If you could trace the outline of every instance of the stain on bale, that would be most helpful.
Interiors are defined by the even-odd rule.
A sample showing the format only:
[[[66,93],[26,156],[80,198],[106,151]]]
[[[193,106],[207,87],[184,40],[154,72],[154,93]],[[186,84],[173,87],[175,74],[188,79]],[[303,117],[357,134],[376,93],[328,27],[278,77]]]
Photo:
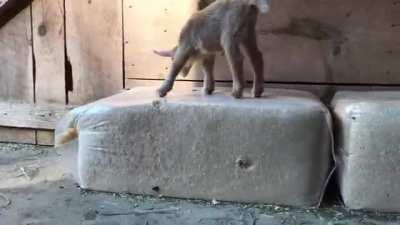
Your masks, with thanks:
[[[157,192],[155,193],[159,193],[161,190],[159,186],[154,186],[153,188],[152,186],[152,191]]]
[[[240,156],[236,161],[236,163],[237,167],[241,169],[246,170],[250,169],[252,166],[252,164],[251,160],[245,157]]]
[[[91,210],[87,212],[84,215],[84,220],[88,221],[92,221],[96,219],[99,213],[97,210]]]

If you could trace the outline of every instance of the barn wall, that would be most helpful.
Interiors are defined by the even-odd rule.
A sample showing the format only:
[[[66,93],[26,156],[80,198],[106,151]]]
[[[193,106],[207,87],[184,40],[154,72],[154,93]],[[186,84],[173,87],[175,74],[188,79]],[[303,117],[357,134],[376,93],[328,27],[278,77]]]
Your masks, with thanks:
[[[143,85],[159,85],[167,72],[171,63],[169,59],[158,57],[152,53],[153,49],[168,49],[175,46],[179,32],[184,23],[196,9],[198,0],[117,0],[113,1],[99,0],[35,0],[29,7],[25,9],[0,29],[0,103],[5,104],[12,102],[15,107],[15,113],[8,111],[0,115],[0,141],[9,139],[10,135],[4,130],[16,127],[9,132],[24,131],[22,136],[30,139],[26,142],[48,143],[57,118],[72,105],[84,104],[117,92],[122,89]],[[338,0],[332,1],[310,0],[273,0],[270,14],[260,16],[257,28],[259,46],[263,52],[265,64],[265,77],[270,86],[285,87],[310,90],[322,97],[338,89],[370,89],[378,86],[382,89],[400,89],[400,4],[394,0],[371,1],[359,0]],[[224,58],[218,57],[214,75],[222,86],[230,85],[231,77]],[[184,85],[201,85],[202,76],[196,67],[186,79],[179,78]],[[251,82],[251,71],[246,60],[245,72],[247,80]]]
[[[272,0],[272,6],[269,14],[260,16],[257,29],[259,45],[264,54],[266,81],[279,82],[293,82],[349,84],[400,84],[400,24],[400,4],[393,0],[374,1],[356,0],[338,0],[332,1],[310,0]],[[191,10],[189,4],[177,4],[180,0],[156,1],[170,4],[154,7],[156,0],[132,4],[133,0],[127,0],[127,17],[130,22],[126,23],[125,30],[129,37],[134,36],[133,41],[126,44],[129,54],[126,55],[126,78],[131,79],[163,79],[170,61],[152,55],[152,48],[169,48],[175,45],[179,29],[186,18],[183,14]],[[224,59],[220,57],[215,70],[217,80],[232,80]],[[186,80],[199,80],[202,76],[196,72],[190,75]],[[246,69],[247,80],[251,80],[251,71],[247,62]],[[152,8],[150,13],[144,12],[143,8]],[[137,27],[144,28],[137,32]]]
[[[122,27],[122,0],[93,0],[89,1],[75,0],[66,0],[65,4],[66,16],[66,53],[71,66],[70,75],[72,79],[71,83],[71,87],[68,93],[69,103],[76,105],[83,104],[107,96],[114,94],[123,88],[123,64]]]

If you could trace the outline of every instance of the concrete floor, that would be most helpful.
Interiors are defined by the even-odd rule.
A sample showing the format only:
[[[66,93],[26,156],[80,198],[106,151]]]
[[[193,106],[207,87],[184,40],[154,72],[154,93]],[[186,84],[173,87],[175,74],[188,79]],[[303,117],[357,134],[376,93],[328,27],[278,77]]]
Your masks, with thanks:
[[[310,209],[292,208],[264,205],[251,205],[220,203],[214,204],[210,202],[147,197],[122,194],[103,193],[81,190],[74,181],[71,167],[74,161],[71,152],[61,152],[52,148],[11,144],[0,144],[0,225],[129,225],[226,225],[315,225],[319,224],[340,225],[361,225],[400,224],[400,215],[395,215],[348,211],[342,207],[331,204],[326,205],[320,209]]]

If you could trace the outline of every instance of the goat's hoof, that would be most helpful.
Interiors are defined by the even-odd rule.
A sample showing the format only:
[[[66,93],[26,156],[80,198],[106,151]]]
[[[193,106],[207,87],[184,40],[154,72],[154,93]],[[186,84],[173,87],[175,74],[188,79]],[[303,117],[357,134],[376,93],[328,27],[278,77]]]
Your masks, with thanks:
[[[157,90],[157,92],[160,97],[164,97],[166,96],[168,92],[172,90],[172,85],[168,83],[164,84]]]
[[[214,88],[204,88],[203,91],[204,94],[207,95],[212,95],[214,91]]]
[[[162,98],[165,97],[167,93],[161,92],[159,89],[157,92],[158,96]]]
[[[159,97],[165,97],[167,95],[168,91],[162,88],[161,88],[157,90],[157,95],[158,93]]]
[[[242,98],[243,92],[242,90],[236,90],[232,92],[232,96],[237,99],[238,99]]]
[[[264,91],[264,88],[262,87],[260,88],[254,88],[252,92],[253,93],[253,97],[256,98],[260,98],[262,95]]]

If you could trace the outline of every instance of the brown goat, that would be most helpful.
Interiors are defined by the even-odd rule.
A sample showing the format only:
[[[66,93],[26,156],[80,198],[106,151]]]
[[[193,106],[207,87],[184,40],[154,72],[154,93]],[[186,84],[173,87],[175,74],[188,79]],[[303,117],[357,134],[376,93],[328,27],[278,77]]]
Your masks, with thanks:
[[[240,50],[242,44],[246,52],[249,57],[254,70],[254,78],[253,93],[254,97],[260,97],[264,90],[263,85],[264,81],[263,74],[263,56],[257,45],[255,28],[258,16],[258,12],[266,13],[269,9],[269,0],[216,0],[202,10],[195,13],[186,24],[181,31],[178,46],[170,51],[155,51],[156,54],[171,57],[173,61],[172,66],[166,79],[158,91],[159,97],[164,97],[173,87],[174,82],[181,69],[184,75],[186,75],[194,62],[199,62],[205,75],[204,84],[204,90],[206,94],[211,94],[214,90],[214,81],[213,70],[215,59],[215,54],[222,51],[225,55],[233,78],[233,86],[232,95],[236,98],[241,98],[243,93],[244,84],[243,69],[243,56]]]

